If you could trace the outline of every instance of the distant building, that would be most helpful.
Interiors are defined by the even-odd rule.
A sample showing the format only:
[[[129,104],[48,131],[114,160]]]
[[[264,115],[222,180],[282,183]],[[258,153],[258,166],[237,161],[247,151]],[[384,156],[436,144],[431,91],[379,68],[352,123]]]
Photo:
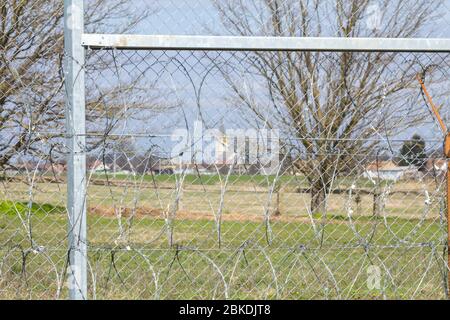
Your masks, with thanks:
[[[34,172],[40,174],[61,175],[66,172],[67,166],[64,161],[56,162],[51,162],[47,161],[43,162],[29,161],[27,162],[23,162],[18,164],[14,166],[15,172],[20,173],[27,173]]]
[[[228,136],[224,134],[220,134],[220,135],[215,137],[215,151],[216,155],[215,164],[220,165],[231,165],[234,161],[234,155],[229,148],[230,148],[229,143],[234,143],[234,141],[229,141],[229,137]]]
[[[395,181],[399,180],[406,177],[411,177],[416,176],[419,172],[417,168],[412,166],[406,166],[404,167],[396,165],[393,161],[379,161],[377,162],[373,162],[366,166],[364,174],[364,177],[372,179],[390,180]]]
[[[98,173],[111,172],[111,167],[108,165],[99,160],[96,160],[94,161],[88,165],[88,170],[92,173]]]
[[[53,173],[51,174],[61,175],[66,172],[67,168],[66,164],[62,163],[51,163],[53,164],[47,164],[45,170],[48,172]]]
[[[448,165],[448,161],[443,159],[430,159],[426,162],[425,167],[426,171],[429,172],[434,173],[438,175],[443,174],[447,172]]]
[[[215,148],[216,156],[214,164],[220,167],[222,171],[227,171],[232,167],[234,173],[245,174],[273,175],[277,173],[280,162],[280,153],[279,148],[280,144],[279,137],[270,135],[265,131],[260,132],[260,136],[255,130],[241,131],[243,132],[230,130],[225,133],[223,129],[221,134],[215,137]]]
[[[221,172],[220,168],[225,167],[229,167],[226,165],[219,165],[213,166],[215,165],[197,164],[179,164],[175,166],[174,167],[173,173],[181,175],[181,174],[192,175],[214,175],[218,173],[218,170],[220,174]]]
[[[162,175],[170,175],[174,174],[174,170],[175,170],[173,166],[156,166],[150,170],[149,174]]]

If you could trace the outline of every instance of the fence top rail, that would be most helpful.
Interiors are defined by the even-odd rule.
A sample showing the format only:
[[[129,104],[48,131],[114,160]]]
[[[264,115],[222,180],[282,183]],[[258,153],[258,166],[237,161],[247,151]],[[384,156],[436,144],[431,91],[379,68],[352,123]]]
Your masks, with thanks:
[[[255,37],[233,36],[191,36],[169,35],[128,35],[106,34],[82,34],[82,45],[94,49],[147,50],[204,50],[253,51],[348,51],[371,52],[450,52],[450,39],[402,38],[364,38],[286,37]]]

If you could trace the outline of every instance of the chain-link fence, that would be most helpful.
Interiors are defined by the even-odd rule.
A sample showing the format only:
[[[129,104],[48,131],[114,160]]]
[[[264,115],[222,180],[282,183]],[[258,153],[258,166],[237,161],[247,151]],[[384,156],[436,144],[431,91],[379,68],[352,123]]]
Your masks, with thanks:
[[[94,21],[88,28],[88,32],[140,34],[201,35],[241,35],[264,36],[270,35],[281,36],[309,36],[340,37],[346,35],[339,18],[353,18],[357,29],[352,29],[354,36],[367,37],[399,37],[399,33],[392,33],[392,26],[405,27],[401,32],[408,37],[425,37],[444,38],[450,36],[448,29],[450,4],[449,0],[402,0],[319,1],[311,0],[203,0],[191,1],[169,0],[133,0],[129,2],[128,10],[123,10],[117,15],[120,19],[109,19],[107,23]],[[102,7],[90,0],[85,2],[87,15]],[[420,21],[422,28],[410,28],[409,24],[411,19]],[[124,21],[134,21],[131,25],[124,28]],[[272,30],[273,23],[282,28],[276,30]],[[246,28],[235,28],[242,23],[246,24]],[[110,1],[111,7],[116,1]],[[275,15],[277,20],[271,20]]]
[[[86,131],[76,153],[87,154],[84,178],[87,222],[87,260],[88,298],[101,299],[448,299],[447,159],[444,155],[444,137],[436,112],[448,123],[450,52],[341,51],[265,50],[119,49],[86,47],[85,78]],[[2,44],[5,57],[1,63],[0,108],[0,298],[66,298],[80,271],[70,264],[71,248],[68,239],[71,191],[68,185],[73,168],[66,160],[73,156],[72,135],[64,128],[66,92],[61,84],[68,73],[62,71],[62,29],[42,30],[53,42],[44,41],[37,58],[20,46]],[[222,30],[231,35],[314,36],[320,28],[301,14],[321,12],[310,3],[302,10],[286,1],[210,1],[192,21],[208,27],[208,17],[220,18]],[[97,2],[86,5],[86,30],[140,33],[151,20],[171,14],[179,24],[179,17],[196,11],[195,6],[150,6],[133,16],[122,14],[127,2]],[[427,32],[427,20],[409,3],[418,21],[405,14],[392,18],[394,24],[372,27],[370,36],[416,36]],[[351,22],[356,15],[367,27],[367,19],[356,12],[341,16],[337,5],[336,18]],[[62,4],[54,8],[55,26],[60,24]],[[353,36],[353,25],[332,35]],[[422,14],[437,4],[429,1]],[[170,25],[156,24],[170,33]],[[324,34],[331,34],[331,27],[323,26]],[[20,61],[35,63],[21,68]],[[75,60],[67,51],[66,60]]]

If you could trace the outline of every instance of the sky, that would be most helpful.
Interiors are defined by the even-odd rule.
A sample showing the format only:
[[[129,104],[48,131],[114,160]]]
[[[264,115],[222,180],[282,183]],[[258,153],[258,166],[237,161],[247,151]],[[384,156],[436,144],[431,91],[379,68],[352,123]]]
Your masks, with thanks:
[[[142,8],[151,8],[155,13],[131,32],[139,34],[170,34],[193,35],[208,35],[212,34],[221,35],[226,35],[228,32],[221,27],[219,15],[212,4],[212,0],[198,0],[194,1],[188,0],[132,0],[132,7],[138,10]],[[429,0],[432,1],[438,1],[443,4],[441,8],[438,12],[433,12],[437,17],[426,31],[431,37],[450,37],[450,0]],[[384,0],[372,0],[373,4],[371,8],[381,8],[382,4]],[[335,0],[320,0],[327,6]],[[333,34],[325,32],[324,36],[334,36]],[[244,0],[243,3],[249,3],[254,0]],[[389,0],[393,2],[406,0]]]
[[[220,26],[219,20],[219,16],[211,4],[211,0],[198,0],[194,1],[182,0],[155,0],[151,1],[145,0],[132,0],[132,6],[138,10],[144,8],[150,8],[156,12],[150,16],[133,30],[129,33],[144,34],[169,34],[192,35],[228,35],[227,31]],[[443,17],[434,21],[425,32],[430,37],[450,37],[450,0],[444,0],[443,12],[436,13]],[[440,137],[434,122],[430,120],[430,125],[420,128],[413,128],[405,132],[397,138],[406,139],[416,132],[428,139],[435,139]],[[182,96],[177,98],[186,101],[185,106],[189,106],[193,111],[195,108],[195,99],[188,94],[193,91],[186,87],[186,79],[177,78],[175,79],[166,77],[165,81],[170,87],[174,83],[182,83],[183,88],[180,91]],[[220,100],[213,90],[205,93],[206,98],[203,105],[210,108],[207,104],[215,104],[216,110],[224,110],[224,106],[218,106]],[[222,125],[233,122],[233,116],[226,115],[219,125]],[[193,112],[189,121],[195,121],[195,112]],[[449,110],[450,106],[443,110],[446,114],[450,114]],[[164,119],[157,117],[155,122],[159,122]],[[220,91],[216,86],[210,86],[210,88]],[[325,34],[325,36],[333,36],[333,34]],[[214,114],[214,105],[211,110]],[[449,98],[444,102],[449,102]]]

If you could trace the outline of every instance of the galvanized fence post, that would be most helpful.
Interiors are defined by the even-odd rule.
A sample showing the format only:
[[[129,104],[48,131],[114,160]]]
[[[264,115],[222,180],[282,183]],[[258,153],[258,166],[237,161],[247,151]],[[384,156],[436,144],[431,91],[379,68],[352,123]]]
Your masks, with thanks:
[[[84,66],[85,52],[81,42],[84,27],[83,10],[83,0],[64,0],[65,28],[64,32],[65,58],[66,115],[66,125],[67,143],[69,150],[67,180],[67,207],[69,215],[68,237],[69,241],[69,265],[67,273],[69,280],[69,298],[75,300],[87,299],[87,248],[86,225],[86,185],[85,120],[85,95]]]

